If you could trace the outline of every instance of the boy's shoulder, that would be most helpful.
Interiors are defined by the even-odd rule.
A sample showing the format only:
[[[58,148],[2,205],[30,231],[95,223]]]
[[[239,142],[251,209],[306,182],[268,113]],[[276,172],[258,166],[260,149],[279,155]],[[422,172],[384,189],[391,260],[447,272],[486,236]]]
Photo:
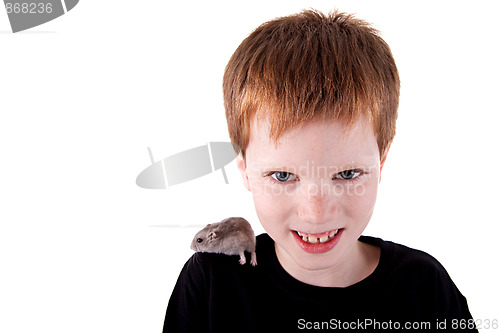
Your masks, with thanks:
[[[430,270],[440,270],[444,268],[435,257],[426,252],[397,243],[370,236],[361,236],[358,241],[377,246],[381,248],[381,256],[379,265],[381,265],[385,268],[391,268],[397,270],[402,268],[407,269],[417,268],[419,269],[426,268]]]
[[[358,239],[363,242],[381,247],[381,252],[379,264],[374,273],[378,277],[387,278],[390,283],[411,285],[415,288],[419,289],[425,286],[425,288],[455,288],[454,284],[444,266],[434,257],[428,253],[423,251],[390,241],[368,236],[362,236]]]
[[[229,279],[233,279],[239,276],[244,276],[253,272],[259,265],[255,267],[250,264],[251,259],[250,254],[245,252],[247,259],[247,263],[242,265],[239,262],[239,255],[228,255],[220,253],[195,252],[188,260],[185,264],[181,273],[181,277],[184,273],[190,276],[194,280],[204,280],[204,281],[216,278],[220,280],[225,278]]]

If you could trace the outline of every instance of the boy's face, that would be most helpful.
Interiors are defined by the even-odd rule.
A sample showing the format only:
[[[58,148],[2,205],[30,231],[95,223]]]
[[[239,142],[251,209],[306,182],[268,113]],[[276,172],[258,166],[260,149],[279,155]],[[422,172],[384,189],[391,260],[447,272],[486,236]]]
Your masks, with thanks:
[[[239,157],[237,164],[243,176],[245,187],[252,192],[257,214],[263,227],[275,242],[277,255],[281,263],[287,271],[297,268],[309,270],[348,267],[352,259],[360,252],[358,238],[369,222],[374,208],[382,166],[377,141],[370,124],[361,119],[353,127],[346,129],[342,123],[313,121],[285,133],[279,139],[277,145],[270,137],[268,121],[253,119],[250,140],[246,152],[246,162]]]

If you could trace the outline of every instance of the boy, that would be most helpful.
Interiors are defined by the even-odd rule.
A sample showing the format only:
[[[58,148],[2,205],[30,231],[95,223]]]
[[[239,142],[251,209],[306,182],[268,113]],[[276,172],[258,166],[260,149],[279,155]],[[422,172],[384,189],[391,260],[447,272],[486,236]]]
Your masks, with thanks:
[[[476,331],[467,303],[442,266],[428,254],[376,238],[361,236],[373,212],[381,172],[394,135],[399,96],[399,75],[389,47],[366,22],[338,12],[326,16],[313,10],[273,20],[260,26],[235,51],[226,68],[223,85],[226,114],[231,140],[238,148],[237,165],[242,174],[245,187],[252,193],[257,215],[267,233],[257,236],[257,266],[241,265],[231,257],[217,254],[196,253],[185,265],[170,299],[163,332],[289,332],[307,329],[320,330],[459,330]]]

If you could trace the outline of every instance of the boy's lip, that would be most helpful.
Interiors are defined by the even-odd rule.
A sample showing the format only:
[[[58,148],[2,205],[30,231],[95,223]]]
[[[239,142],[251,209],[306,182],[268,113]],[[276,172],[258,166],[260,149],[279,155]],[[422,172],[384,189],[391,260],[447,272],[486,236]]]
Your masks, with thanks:
[[[329,251],[335,247],[339,241],[344,229],[340,228],[326,232],[314,234],[308,233],[292,230],[292,234],[295,240],[301,249],[308,253],[324,253]]]

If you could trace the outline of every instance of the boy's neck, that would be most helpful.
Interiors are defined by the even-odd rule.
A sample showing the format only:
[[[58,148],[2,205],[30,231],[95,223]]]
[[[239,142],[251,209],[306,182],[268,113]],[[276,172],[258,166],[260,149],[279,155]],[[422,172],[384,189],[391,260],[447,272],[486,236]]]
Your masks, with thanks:
[[[299,281],[312,285],[322,287],[347,287],[363,280],[371,274],[376,268],[380,259],[380,247],[357,241],[350,254],[344,261],[321,270],[309,270],[298,265],[275,243],[275,251],[281,265],[286,272]]]

